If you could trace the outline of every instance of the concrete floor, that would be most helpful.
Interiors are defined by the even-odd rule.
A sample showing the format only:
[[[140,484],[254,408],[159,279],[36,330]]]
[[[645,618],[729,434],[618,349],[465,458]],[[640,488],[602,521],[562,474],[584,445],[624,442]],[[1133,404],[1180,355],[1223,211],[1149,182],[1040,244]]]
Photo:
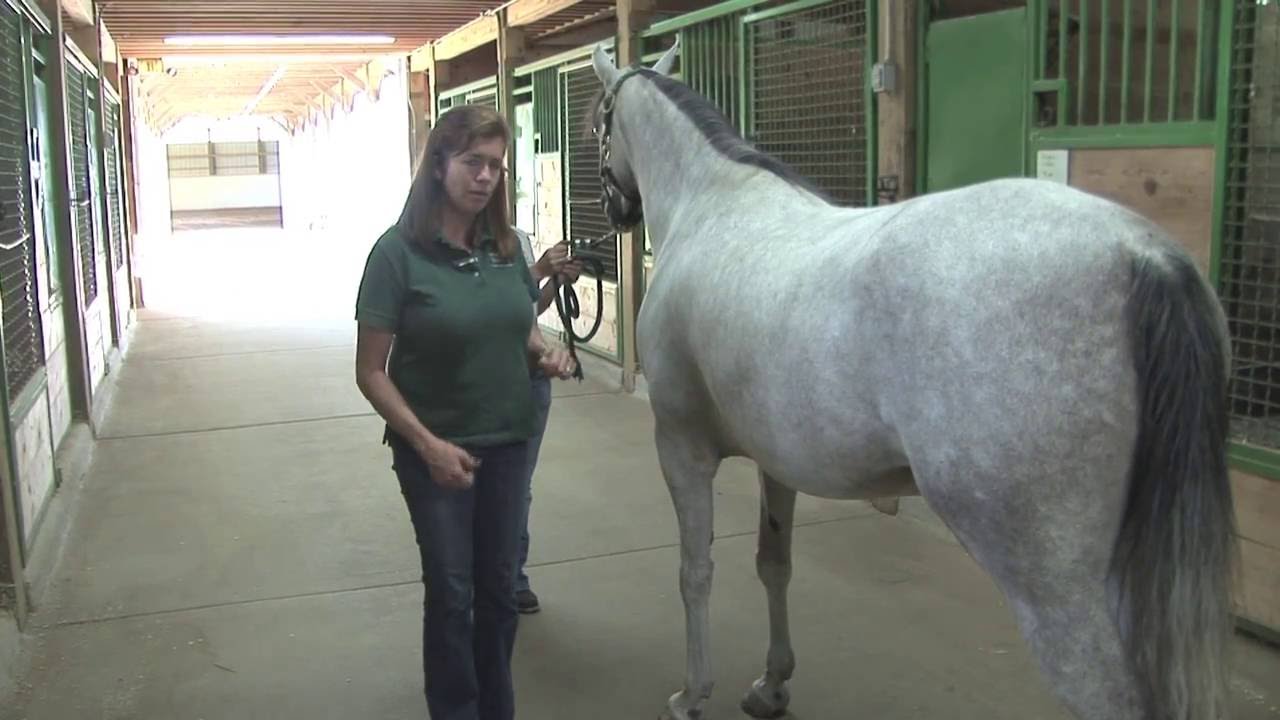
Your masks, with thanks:
[[[114,404],[84,483],[62,489],[73,506],[67,538],[25,649],[29,668],[13,701],[0,701],[0,719],[426,718],[420,671],[421,590],[416,546],[375,417],[352,383],[351,299],[364,257],[331,241],[259,233],[190,236],[151,252],[147,311],[118,382]],[[651,415],[643,399],[622,395],[593,367],[585,384],[559,384],[535,485],[530,575],[545,609],[521,621],[515,665],[519,717],[535,720],[655,718],[682,678],[684,653],[675,522],[650,439]],[[994,586],[917,502],[892,519],[864,505],[800,498],[790,607],[799,669],[792,688],[794,717],[811,720],[842,718],[1066,719],[1040,679]],[[710,719],[742,718],[737,699],[762,668],[767,632],[764,594],[754,574],[756,479],[749,463],[730,462],[718,477],[712,646],[717,680]],[[1280,651],[1239,637],[1234,700],[1236,720],[1280,719]],[[235,297],[210,303],[216,282],[195,276],[196,269],[234,280]],[[249,270],[224,261],[231,252],[252,252],[257,260]]]

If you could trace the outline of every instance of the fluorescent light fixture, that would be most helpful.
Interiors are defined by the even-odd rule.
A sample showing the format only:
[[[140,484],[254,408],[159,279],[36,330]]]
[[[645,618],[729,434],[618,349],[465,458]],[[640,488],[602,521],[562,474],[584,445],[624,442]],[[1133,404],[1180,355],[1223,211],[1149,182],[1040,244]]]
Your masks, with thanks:
[[[391,44],[395,42],[395,37],[380,35],[236,35],[187,35],[166,37],[164,41],[166,45],[188,46],[236,46],[249,45],[256,46],[279,45],[353,45],[362,46]]]
[[[238,54],[167,54],[163,57],[164,67],[189,66],[222,66],[247,63],[256,64],[275,64],[286,62],[298,64],[313,63],[324,63],[328,65],[340,62],[362,63],[383,57],[395,57],[384,53],[369,52],[354,54],[288,54],[274,53]]]

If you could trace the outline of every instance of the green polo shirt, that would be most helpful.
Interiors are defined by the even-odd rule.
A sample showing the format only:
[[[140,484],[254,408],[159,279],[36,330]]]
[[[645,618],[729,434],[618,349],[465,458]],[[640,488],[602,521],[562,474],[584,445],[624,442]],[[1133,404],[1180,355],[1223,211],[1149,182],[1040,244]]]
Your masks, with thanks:
[[[535,416],[529,381],[528,338],[534,319],[533,305],[539,292],[521,255],[505,262],[494,251],[488,237],[473,254],[450,246],[438,239],[434,258],[392,227],[377,240],[368,257],[357,297],[356,320],[362,325],[389,330],[396,334],[388,366],[388,374],[424,426],[436,436],[459,445],[481,447],[525,440],[535,433]]]

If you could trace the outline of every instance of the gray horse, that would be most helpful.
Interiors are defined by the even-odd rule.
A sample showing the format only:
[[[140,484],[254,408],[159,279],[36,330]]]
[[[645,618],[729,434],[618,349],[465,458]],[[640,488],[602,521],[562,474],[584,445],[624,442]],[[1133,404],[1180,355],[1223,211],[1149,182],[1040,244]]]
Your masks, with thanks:
[[[676,47],[651,68],[619,69],[600,46],[592,58],[604,90],[590,117],[601,148],[602,205],[616,229],[644,222],[654,247],[656,271],[638,320],[638,349],[650,389],[657,451],[678,519],[681,545],[679,584],[686,612],[687,664],[683,689],[668,700],[667,718],[701,718],[713,685],[709,643],[713,478],[723,457],[750,457],[760,468],[761,500],[757,569],[769,601],[770,639],[764,672],[742,699],[743,710],[758,718],[783,715],[794,665],[786,604],[795,495],[871,500],[920,494],[1008,598],[1023,636],[1060,700],[1079,717],[1094,720],[1208,720],[1225,715],[1225,647],[1230,635],[1230,585],[1235,562],[1235,521],[1226,460],[1228,347],[1225,319],[1214,293],[1186,253],[1152,223],[1117,205],[1058,184],[1022,179],[999,180],[870,209],[839,208],[785,165],[751,147],[709,102],[669,76]]]

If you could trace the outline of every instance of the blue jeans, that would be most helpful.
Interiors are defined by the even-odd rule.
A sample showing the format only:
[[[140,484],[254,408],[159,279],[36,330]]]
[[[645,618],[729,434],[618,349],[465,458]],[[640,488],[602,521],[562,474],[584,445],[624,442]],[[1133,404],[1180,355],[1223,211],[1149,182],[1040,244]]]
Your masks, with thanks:
[[[527,466],[524,481],[524,503],[520,528],[520,543],[516,582],[516,590],[530,590],[529,580],[524,570],[528,555],[529,545],[528,519],[532,496],[531,485],[548,419],[551,402],[551,380],[539,373],[532,378],[531,383],[537,420],[537,429],[528,444]]]
[[[420,549],[424,585],[423,666],[428,711],[432,720],[511,720],[514,716],[514,693],[510,667],[518,620],[515,598],[515,578],[528,443],[524,442],[489,448],[466,448],[481,461],[472,487],[466,490],[447,489],[434,482],[423,459],[408,445],[393,435],[389,438],[394,464]]]

